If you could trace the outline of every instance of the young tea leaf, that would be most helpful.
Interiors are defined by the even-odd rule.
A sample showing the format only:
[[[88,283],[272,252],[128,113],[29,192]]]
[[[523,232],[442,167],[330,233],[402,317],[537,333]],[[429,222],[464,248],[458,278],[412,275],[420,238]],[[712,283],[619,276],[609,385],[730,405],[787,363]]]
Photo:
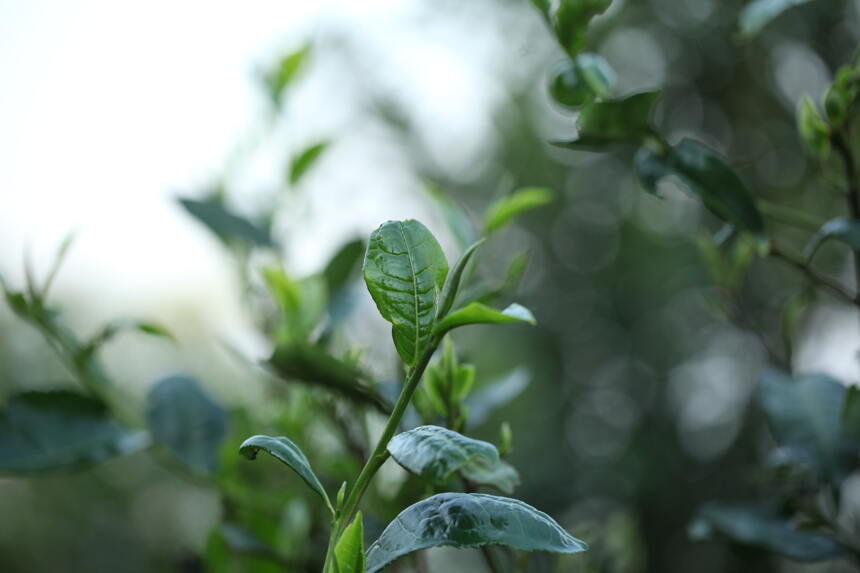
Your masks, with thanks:
[[[99,463],[116,456],[141,450],[150,444],[145,432],[125,428],[111,418],[102,401],[71,391],[60,391],[26,392],[13,396],[0,414],[0,473],[24,474],[68,470]]]
[[[515,303],[500,311],[491,308],[478,302],[473,302],[449,314],[436,324],[434,332],[441,335],[457,327],[474,324],[497,324],[521,322],[533,325],[537,322],[532,314],[527,308]]]
[[[310,146],[294,157],[290,163],[289,176],[289,181],[291,185],[296,185],[305,174],[318,160],[329,145],[329,141],[323,141]]]
[[[371,295],[382,316],[392,324],[392,334],[395,346],[405,364],[413,365],[429,343],[432,336],[439,298],[448,270],[448,263],[441,248],[432,233],[417,220],[388,221],[374,231],[371,236],[364,264],[364,278]]]
[[[310,45],[308,44],[293,52],[289,53],[282,57],[272,69],[264,75],[263,80],[272,101],[276,105],[280,103],[282,97],[286,90],[291,84],[306,61],[311,51]]]
[[[564,60],[550,85],[550,93],[557,102],[568,107],[575,108],[590,102],[597,98],[603,99],[610,96],[616,80],[615,73],[602,56],[592,53],[582,53],[577,56],[575,60]]]
[[[335,558],[337,562],[339,573],[365,573],[364,529],[362,516],[361,512],[358,512],[352,523],[345,529],[335,548]]]
[[[577,553],[587,550],[587,544],[569,534],[549,516],[519,500],[482,494],[442,493],[414,504],[399,514],[367,550],[367,573],[374,573],[400,557],[415,551],[439,546],[470,547],[498,544],[525,551],[545,551],[557,553]]]
[[[254,460],[260,450],[265,451],[286,465],[298,474],[307,484],[313,490],[321,497],[333,515],[334,511],[326,492],[319,480],[313,471],[307,458],[298,446],[286,437],[274,437],[258,435],[245,440],[240,447],[240,453],[250,460]]]
[[[226,436],[228,424],[228,415],[222,406],[205,393],[193,379],[180,376],[173,376],[160,381],[149,393],[148,399],[147,422],[151,433],[156,441],[167,446],[174,455],[188,468],[193,472],[202,473],[212,473],[217,469],[218,455],[221,444]]]
[[[523,213],[551,203],[554,199],[554,194],[552,190],[544,188],[532,187],[518,190],[512,194],[497,201],[489,207],[484,217],[483,230],[485,235],[489,235],[511,223],[516,217]]]
[[[481,458],[490,463],[499,461],[499,456],[495,447],[490,443],[466,437],[452,430],[436,426],[422,426],[393,437],[387,448],[395,461],[409,471],[436,485],[443,485],[451,475],[476,458]]]

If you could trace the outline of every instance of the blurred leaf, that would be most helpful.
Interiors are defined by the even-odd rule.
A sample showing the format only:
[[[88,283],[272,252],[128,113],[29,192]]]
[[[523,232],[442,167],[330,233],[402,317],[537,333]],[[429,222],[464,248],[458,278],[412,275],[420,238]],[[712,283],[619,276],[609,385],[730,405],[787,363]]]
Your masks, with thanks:
[[[302,151],[299,155],[293,158],[290,163],[289,178],[290,185],[296,185],[302,177],[317,161],[322,154],[328,147],[330,142],[326,141],[322,141],[311,146]]]
[[[568,107],[575,108],[590,102],[597,98],[605,99],[610,96],[616,80],[616,74],[601,55],[593,53],[581,53],[573,60],[564,60],[550,85],[550,93],[557,102]]]
[[[483,229],[486,236],[508,225],[519,215],[526,212],[551,203],[555,196],[553,191],[545,188],[530,187],[517,190],[512,194],[497,201],[490,205],[484,217]]]
[[[399,557],[418,550],[441,546],[470,547],[498,544],[525,551],[545,551],[557,553],[577,553],[587,550],[586,544],[570,535],[550,517],[519,500],[482,494],[442,493],[410,506],[396,517],[367,551],[367,573],[375,573]]]
[[[148,335],[164,338],[172,342],[176,341],[172,334],[165,328],[155,323],[133,319],[120,319],[112,321],[104,326],[87,344],[87,347],[94,349],[109,341],[116,335],[128,330],[135,330]]]
[[[268,453],[286,465],[298,474],[323,500],[333,515],[335,513],[325,490],[313,471],[307,458],[298,446],[286,437],[274,437],[258,435],[249,438],[240,445],[240,453],[250,460],[256,459],[258,452],[262,450]]]
[[[447,193],[438,186],[431,184],[426,184],[425,189],[438,206],[447,225],[451,231],[459,246],[464,249],[475,242],[476,238],[476,232],[474,224],[463,206]]]
[[[310,44],[307,44],[298,50],[285,55],[277,63],[269,72],[265,74],[263,79],[270,97],[273,103],[279,104],[283,95],[288,87],[290,86],[310,54],[311,50]]]
[[[344,244],[331,258],[324,269],[322,275],[326,283],[328,291],[332,297],[336,296],[345,288],[360,266],[365,250],[365,245],[363,239],[356,239]]]
[[[99,400],[71,391],[59,390],[40,392],[25,392],[13,396],[0,414],[0,473],[33,473],[66,470],[102,462],[119,455],[139,451],[150,444],[145,432],[125,428],[112,419],[104,404]]]
[[[351,524],[346,527],[335,548],[335,556],[338,566],[338,573],[365,573],[364,532],[362,513],[358,512]]]
[[[324,349],[311,344],[289,344],[278,346],[269,362],[279,376],[288,379],[298,379],[310,384],[319,385],[343,395],[357,402],[372,405],[383,413],[388,413],[391,409],[384,399],[372,388],[363,383],[365,375],[358,367],[332,356]]]
[[[597,142],[604,141],[630,140],[638,142],[652,134],[653,130],[650,121],[650,116],[655,103],[661,94],[658,90],[633,94],[619,99],[594,102],[585,105],[581,108],[577,121],[577,125],[579,137],[574,143],[591,139]]]
[[[794,378],[771,369],[763,375],[760,384],[760,401],[768,417],[769,424],[776,439],[793,457],[827,479],[839,479],[847,471],[844,447],[842,441],[840,422],[846,391],[845,386],[828,376],[821,374],[799,376]]]
[[[451,475],[474,459],[479,457],[491,463],[500,460],[496,447],[490,443],[466,437],[452,430],[437,426],[421,426],[397,435],[392,438],[387,447],[393,459],[404,468],[435,485],[443,485]]]
[[[178,200],[185,210],[227,244],[236,239],[242,240],[256,246],[271,247],[273,243],[268,233],[244,218],[232,213],[217,199],[197,200],[184,198]]]
[[[318,276],[309,276],[297,281],[288,276],[282,268],[276,267],[270,267],[262,270],[264,281],[282,313],[282,320],[280,328],[275,337],[278,344],[306,342],[314,329],[320,322],[325,314],[328,300],[325,278]]]
[[[465,401],[469,409],[469,421],[472,426],[478,426],[485,422],[495,410],[509,403],[520,394],[530,384],[530,374],[528,369],[524,367],[518,367],[503,377],[482,387]]]
[[[718,217],[739,229],[748,231],[759,237],[764,236],[764,221],[752,194],[740,178],[722,158],[702,143],[684,138],[680,143],[669,149],[662,156],[646,147],[641,148],[636,158],[636,166],[639,177],[646,189],[653,192],[659,179],[668,175],[674,175],[702,200],[705,206]]]
[[[860,252],[860,220],[839,217],[832,219],[825,223],[812,238],[807,245],[805,249],[805,256],[807,260],[811,260],[825,241],[832,238],[837,240],[847,245],[856,252]]]
[[[398,352],[405,364],[413,365],[427,346],[432,336],[438,302],[438,296],[443,287],[448,270],[448,263],[442,250],[432,233],[417,220],[390,221],[380,226],[371,236],[364,264],[364,277],[369,291],[381,315],[392,324],[392,336]]]
[[[797,114],[797,120],[798,128],[801,138],[808,149],[821,159],[825,159],[829,154],[831,147],[831,129],[821,116],[813,100],[808,95],[801,100]]]
[[[722,534],[739,543],[760,547],[779,553],[791,559],[799,561],[818,561],[838,557],[844,553],[842,546],[833,539],[824,535],[797,530],[785,519],[768,509],[752,505],[731,505],[711,503],[701,508],[696,519],[690,526],[692,536],[698,538],[708,538],[713,530]]]
[[[508,495],[512,494],[514,490],[520,483],[520,478],[518,473],[514,467],[502,460],[491,461],[484,459],[473,459],[461,468],[462,475],[468,480],[477,484],[491,486]]]
[[[759,33],[766,25],[790,8],[809,2],[811,0],[753,0],[742,9],[740,16],[740,31],[742,36],[748,39],[753,37]]]
[[[217,469],[219,449],[226,436],[228,427],[228,415],[222,406],[207,395],[193,379],[180,376],[172,376],[164,379],[154,386],[148,397],[147,422],[151,433],[156,441],[166,446],[190,471],[202,473],[212,473]]]
[[[514,303],[501,311],[496,310],[477,302],[473,302],[449,314],[438,322],[433,332],[441,334],[458,327],[475,324],[497,324],[521,322],[533,325],[536,324],[535,318],[528,309],[518,304]]]
[[[563,49],[572,57],[585,48],[588,26],[592,18],[604,12],[613,0],[560,0],[554,13],[549,16],[556,36]]]
[[[841,426],[843,435],[850,441],[852,448],[860,448],[860,387],[856,386],[852,386],[847,389],[841,416]],[[860,453],[859,449],[857,453]]]

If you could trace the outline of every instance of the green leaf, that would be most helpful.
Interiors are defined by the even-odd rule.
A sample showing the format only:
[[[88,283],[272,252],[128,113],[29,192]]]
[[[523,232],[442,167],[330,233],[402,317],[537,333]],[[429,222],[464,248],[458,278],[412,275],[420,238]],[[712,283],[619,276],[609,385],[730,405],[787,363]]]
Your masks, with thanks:
[[[286,437],[275,437],[256,435],[244,441],[240,447],[240,453],[250,460],[256,459],[258,452],[263,450],[282,462],[298,474],[307,484],[313,490],[321,497],[333,515],[334,511],[326,492],[319,480],[312,470],[309,462],[305,455],[298,446]]]
[[[847,245],[856,252],[860,252],[860,220],[839,217],[832,219],[824,224],[809,242],[805,249],[805,256],[810,262],[825,241],[832,238],[841,242]]]
[[[583,106],[577,119],[577,126],[580,140],[588,141],[589,137],[597,141],[621,141],[625,140],[640,141],[654,132],[650,122],[650,116],[655,103],[661,94],[657,91],[650,91],[633,94],[619,99],[593,102]]]
[[[175,342],[173,335],[165,328],[155,323],[133,319],[120,319],[112,321],[103,327],[86,345],[85,351],[94,349],[109,341],[124,331],[133,330],[149,335],[163,338]]]
[[[743,37],[748,39],[753,37],[759,33],[766,25],[790,8],[809,2],[811,0],[754,0],[744,7],[740,15],[740,32]]]
[[[364,276],[368,289],[382,316],[393,325],[392,334],[395,346],[405,364],[413,365],[428,345],[432,336],[439,298],[448,270],[448,263],[436,239],[424,225],[414,220],[387,222],[374,231],[371,236],[364,264]]]
[[[604,12],[613,0],[559,0],[555,13],[550,16],[554,31],[561,46],[572,58],[585,47],[588,26],[592,18]]]
[[[441,294],[439,298],[440,301],[437,310],[437,318],[447,315],[454,303],[457,296],[464,271],[469,262],[477,250],[483,243],[486,239],[481,239],[469,247],[463,254],[447,277]]]
[[[674,175],[694,193],[700,197],[706,207],[718,217],[739,229],[748,231],[759,237],[764,235],[764,221],[753,196],[741,179],[721,157],[702,143],[684,138],[680,143],[670,148],[663,157],[644,146],[637,155],[636,166],[640,179],[646,189],[653,192],[659,179],[668,175]]]
[[[102,462],[116,456],[141,450],[150,444],[147,433],[126,428],[114,421],[102,401],[71,391],[25,392],[13,396],[0,414],[0,473],[25,474],[73,469]]]
[[[313,385],[319,385],[357,402],[372,405],[384,414],[390,412],[390,405],[372,388],[363,381],[368,377],[356,366],[333,356],[321,347],[309,344],[288,344],[278,346],[268,362],[280,377],[287,379],[297,379]]]
[[[610,96],[616,80],[616,74],[602,56],[594,53],[582,53],[577,56],[575,60],[564,60],[550,85],[550,93],[557,102],[568,107],[575,108],[590,102],[597,98],[605,99]]]
[[[330,142],[326,141],[322,141],[307,148],[291,160],[289,174],[289,181],[291,185],[296,185],[303,176],[317,161],[322,154],[328,147]]]
[[[508,495],[512,494],[514,490],[520,483],[519,475],[515,468],[506,462],[502,460],[489,461],[484,459],[473,459],[461,469],[462,475],[468,480],[477,484],[491,486]]]
[[[499,455],[495,447],[490,443],[466,437],[452,430],[436,426],[422,426],[394,436],[386,447],[395,461],[409,471],[436,485],[443,485],[451,475],[476,458],[482,458],[488,462],[495,462],[499,460]]]
[[[256,246],[267,247],[273,246],[273,242],[267,231],[260,228],[246,219],[231,212],[217,199],[197,200],[184,198],[178,200],[184,209],[223,241],[228,244],[234,240],[242,240]]]
[[[488,209],[484,217],[483,228],[484,234],[488,235],[508,225],[519,215],[526,212],[551,203],[554,199],[554,192],[550,189],[535,187],[530,187],[517,190],[512,194],[493,203]]]
[[[352,523],[346,527],[335,548],[335,558],[337,562],[339,573],[365,573],[364,532],[363,521],[361,512],[358,512]]]
[[[437,186],[432,184],[426,184],[425,189],[438,206],[447,225],[460,247],[465,248],[475,242],[476,238],[476,232],[474,224],[466,211],[461,204],[456,201],[447,193]]]
[[[367,551],[367,573],[375,573],[399,557],[415,551],[439,546],[470,547],[498,544],[525,551],[545,551],[557,553],[577,553],[587,550],[586,544],[570,535],[549,516],[519,500],[483,494],[442,493],[410,506],[396,517]]]
[[[485,324],[520,323],[536,324],[535,318],[527,308],[515,303],[500,311],[491,308],[481,303],[473,302],[453,312],[444,317],[435,327],[434,332],[441,335],[457,327],[474,324]]]
[[[793,527],[789,521],[770,509],[753,505],[747,505],[710,503],[701,508],[696,519],[690,526],[691,536],[700,539],[710,537],[713,532],[718,532],[739,543],[760,547],[779,553],[791,559],[799,561],[817,561],[836,557],[844,553],[842,546],[833,539],[824,535],[799,530]]]
[[[148,397],[147,422],[151,433],[156,441],[163,444],[187,467],[193,472],[212,473],[217,469],[219,449],[227,433],[228,421],[227,413],[222,406],[205,393],[193,379],[180,376],[173,376],[164,379],[154,386]]]
[[[827,479],[840,479],[849,468],[843,446],[840,422],[846,391],[845,387],[837,381],[823,374],[805,375],[794,378],[771,369],[762,376],[759,397],[774,436],[790,455]]]
[[[359,267],[366,248],[363,239],[356,239],[343,245],[331,258],[324,269],[322,275],[326,283],[328,291],[332,297],[338,296],[344,290]]]
[[[289,277],[283,269],[276,267],[269,267],[262,270],[264,280],[279,308],[282,314],[280,328],[275,337],[278,344],[289,343],[302,343],[308,340],[312,332],[325,315],[328,300],[325,279],[319,276],[310,276],[296,281]]]
[[[311,51],[311,45],[307,44],[301,48],[282,57],[272,69],[264,75],[263,80],[272,101],[276,105],[280,103],[282,97],[286,90],[291,84],[306,61]]]
[[[830,152],[831,148],[831,128],[821,116],[814,102],[809,96],[805,96],[800,102],[797,114],[797,125],[800,136],[807,148],[821,159],[826,159]]]

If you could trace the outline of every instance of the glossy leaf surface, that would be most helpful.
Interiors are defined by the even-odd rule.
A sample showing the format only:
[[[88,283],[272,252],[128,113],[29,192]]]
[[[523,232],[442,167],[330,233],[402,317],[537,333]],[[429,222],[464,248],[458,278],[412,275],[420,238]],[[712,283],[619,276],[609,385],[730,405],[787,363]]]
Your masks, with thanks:
[[[414,220],[387,222],[374,231],[371,236],[364,264],[364,276],[368,289],[382,316],[391,323],[394,343],[403,361],[408,365],[414,364],[429,342],[432,335],[439,295],[443,287],[448,270],[447,261],[436,239],[424,225]]]
[[[549,516],[519,500],[482,494],[442,493],[414,504],[399,514],[367,550],[367,573],[374,573],[401,556],[419,550],[437,546],[476,547],[492,544],[498,544],[525,551],[545,551],[559,553],[577,553],[587,550],[586,544],[570,535]]]
[[[481,303],[473,302],[447,315],[436,325],[435,332],[441,334],[457,327],[474,324],[489,324],[520,323],[536,324],[535,318],[527,308],[515,303],[500,311],[491,308]]]
[[[498,461],[499,455],[495,447],[490,443],[466,437],[452,430],[437,426],[421,426],[393,437],[387,447],[394,460],[411,472],[434,484],[441,485],[455,472],[476,458],[482,458],[488,462]]]
[[[335,557],[337,561],[339,573],[365,573],[364,531],[362,513],[358,512],[352,523],[345,529],[335,548]]]

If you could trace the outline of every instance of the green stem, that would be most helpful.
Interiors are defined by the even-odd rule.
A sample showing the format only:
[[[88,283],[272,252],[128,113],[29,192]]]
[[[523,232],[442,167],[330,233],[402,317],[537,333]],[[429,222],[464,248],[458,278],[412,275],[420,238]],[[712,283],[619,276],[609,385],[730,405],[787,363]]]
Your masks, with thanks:
[[[841,286],[820,275],[807,265],[805,261],[798,257],[790,254],[779,248],[776,244],[772,244],[769,254],[772,257],[784,261],[797,269],[804,274],[815,284],[824,288],[843,301],[857,305],[856,297]]]
[[[426,349],[417,362],[411,369],[401,392],[382,433],[373,451],[361,471],[333,525],[331,538],[326,558],[326,567],[330,564],[335,544],[354,517],[361,499],[369,485],[373,477],[389,456],[387,445],[398,429],[399,424],[431,358],[441,340],[439,336],[435,336],[429,343]]]

